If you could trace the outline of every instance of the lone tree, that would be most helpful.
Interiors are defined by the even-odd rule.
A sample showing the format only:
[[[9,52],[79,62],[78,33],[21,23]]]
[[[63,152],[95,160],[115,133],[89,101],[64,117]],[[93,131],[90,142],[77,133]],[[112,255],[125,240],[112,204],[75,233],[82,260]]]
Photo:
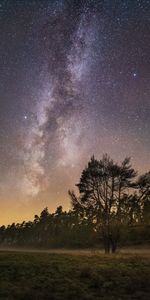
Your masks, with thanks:
[[[79,193],[79,198],[75,195],[74,191],[68,191],[71,198],[73,209],[79,214],[81,218],[90,218],[95,225],[96,229],[100,231],[102,235],[105,251],[107,253],[116,251],[120,235],[121,226],[125,221],[127,212],[130,210],[130,204],[133,211],[134,207],[131,203],[130,190],[134,188],[134,178],[136,177],[136,173],[130,164],[130,158],[125,158],[121,164],[119,165],[109,158],[109,157],[106,153],[102,159],[98,161],[93,156],[89,162],[87,167],[83,171],[79,182],[76,186],[78,187]]]

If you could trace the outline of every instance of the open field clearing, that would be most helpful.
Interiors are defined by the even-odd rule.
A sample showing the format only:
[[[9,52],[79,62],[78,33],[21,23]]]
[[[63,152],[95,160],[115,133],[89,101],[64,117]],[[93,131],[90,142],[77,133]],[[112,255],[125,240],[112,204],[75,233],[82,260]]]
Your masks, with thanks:
[[[135,254],[120,253],[116,255],[107,256],[102,254],[96,255],[89,253],[85,250],[75,251],[68,250],[68,253],[49,253],[14,251],[7,252],[1,251],[0,254],[0,299],[5,300],[11,300],[15,299],[22,300],[68,300],[66,299],[96,300],[100,299],[107,300],[134,300],[141,299],[146,300],[150,299],[150,257],[149,253],[140,251]],[[78,254],[80,255],[73,255],[70,253]]]

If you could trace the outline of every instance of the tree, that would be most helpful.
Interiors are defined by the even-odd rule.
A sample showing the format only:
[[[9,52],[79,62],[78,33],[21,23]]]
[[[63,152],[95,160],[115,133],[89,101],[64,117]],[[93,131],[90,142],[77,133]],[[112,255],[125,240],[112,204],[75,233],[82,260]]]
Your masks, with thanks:
[[[130,164],[130,158],[125,158],[121,164],[119,165],[109,158],[109,157],[106,153],[100,161],[96,160],[93,156],[89,162],[87,167],[83,171],[79,182],[76,186],[78,187],[79,193],[79,198],[75,195],[74,191],[68,191],[71,198],[73,209],[78,212],[82,218],[86,218],[92,220],[96,227],[96,230],[99,230],[102,234],[105,250],[106,253],[109,253],[111,248],[112,253],[116,251],[117,245],[119,239],[120,231],[120,225],[122,224],[126,214],[125,215],[126,206],[129,205],[128,201],[131,187],[132,188],[134,178],[136,177],[136,173]]]
[[[141,217],[143,222],[147,224],[148,225],[150,225],[150,172],[148,172],[143,175],[141,175],[138,179],[138,180],[135,184],[135,186],[138,190],[136,194],[138,200],[142,209],[141,208],[142,213]]]

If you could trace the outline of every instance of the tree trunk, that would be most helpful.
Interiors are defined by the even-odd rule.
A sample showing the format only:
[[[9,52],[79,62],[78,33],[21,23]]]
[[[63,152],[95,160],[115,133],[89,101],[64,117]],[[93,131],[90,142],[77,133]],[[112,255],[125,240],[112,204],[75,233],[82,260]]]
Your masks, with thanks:
[[[104,246],[105,254],[109,254],[111,249],[111,244],[109,232],[109,226],[105,224],[102,229],[103,242]]]
[[[111,234],[110,237],[111,251],[113,253],[115,253],[117,249],[117,243],[118,239],[115,235],[114,238]]]
[[[105,235],[104,240],[104,245],[105,253],[108,254],[110,253],[111,247],[110,241],[109,237],[106,237]]]
[[[116,242],[112,242],[111,245],[111,249],[112,253],[115,253],[117,249],[117,243]]]
[[[103,240],[105,252],[107,254],[111,253],[109,252],[115,253],[117,249],[117,242],[118,240],[114,237],[113,239],[112,235],[105,235],[107,234],[103,235]]]

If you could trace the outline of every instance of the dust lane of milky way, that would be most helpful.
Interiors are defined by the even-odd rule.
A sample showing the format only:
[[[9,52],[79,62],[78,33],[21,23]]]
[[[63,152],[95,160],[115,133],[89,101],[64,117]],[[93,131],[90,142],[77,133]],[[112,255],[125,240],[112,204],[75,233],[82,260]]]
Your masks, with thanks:
[[[60,203],[67,210],[70,206],[67,191],[77,183],[81,172],[88,160],[94,153],[98,159],[106,152],[114,159],[119,162],[126,156],[131,156],[132,165],[142,173],[148,171],[150,164],[150,141],[149,137],[150,129],[150,58],[149,54],[150,46],[150,1],[121,1],[117,3],[113,1],[62,1],[22,1],[0,0],[0,34],[1,38],[0,53],[0,102],[1,106],[0,113],[0,198],[1,206],[0,219],[2,224],[31,218],[47,205],[52,212]]]

